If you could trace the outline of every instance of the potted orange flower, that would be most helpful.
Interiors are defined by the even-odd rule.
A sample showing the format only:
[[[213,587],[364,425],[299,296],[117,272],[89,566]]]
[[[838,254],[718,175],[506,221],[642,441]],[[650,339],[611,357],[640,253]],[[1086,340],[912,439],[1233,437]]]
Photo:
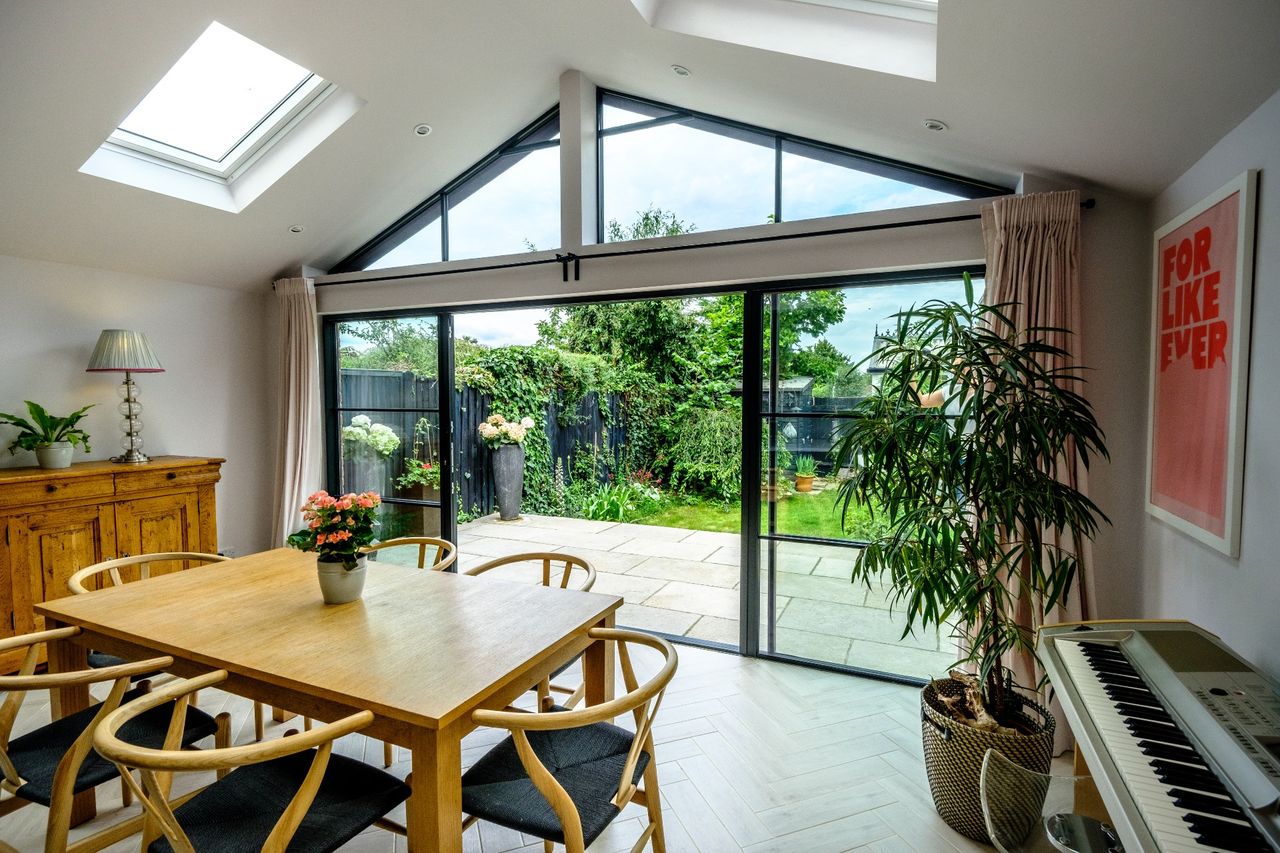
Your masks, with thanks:
[[[361,494],[349,493],[336,498],[321,490],[310,496],[301,510],[307,526],[288,537],[287,544],[305,552],[316,552],[319,583],[326,604],[344,604],[358,599],[362,593],[366,569],[362,549],[373,543],[375,531],[378,526],[377,509],[381,502],[380,496],[372,491]]]

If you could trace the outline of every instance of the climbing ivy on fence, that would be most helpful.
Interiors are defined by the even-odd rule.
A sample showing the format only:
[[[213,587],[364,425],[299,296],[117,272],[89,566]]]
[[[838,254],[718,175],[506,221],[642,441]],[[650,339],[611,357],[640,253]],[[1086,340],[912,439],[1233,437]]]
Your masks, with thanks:
[[[537,514],[563,511],[563,484],[557,489],[556,470],[544,425],[548,406],[554,402],[563,426],[574,414],[585,395],[596,391],[606,422],[611,416],[607,402],[610,394],[619,396],[628,442],[621,452],[620,464],[628,471],[644,467],[652,458],[656,438],[653,427],[662,401],[651,375],[633,366],[612,366],[599,356],[565,352],[542,346],[509,346],[471,353],[456,369],[455,379],[457,386],[469,386],[490,396],[490,411],[510,418],[532,417],[537,426],[528,433],[524,443],[525,460],[523,509]]]

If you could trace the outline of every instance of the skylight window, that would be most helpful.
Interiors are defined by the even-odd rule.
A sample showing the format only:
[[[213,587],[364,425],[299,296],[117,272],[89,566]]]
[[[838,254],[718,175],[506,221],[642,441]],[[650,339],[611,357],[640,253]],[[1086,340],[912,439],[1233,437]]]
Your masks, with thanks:
[[[361,99],[341,91],[313,72],[215,21],[204,31],[85,164],[80,171],[218,208],[238,212],[305,156],[364,104]],[[289,145],[278,146],[288,137]]]
[[[936,80],[937,8],[936,0],[754,0],[750,3],[727,3],[720,0],[630,0],[651,27],[664,30],[927,81]]]
[[[214,21],[121,124],[118,130],[219,162],[313,76],[311,72]]]
[[[159,157],[225,176],[252,155],[254,145],[265,140],[282,123],[319,93],[324,81],[306,69],[214,21],[122,123],[110,139],[125,146],[147,150]]]

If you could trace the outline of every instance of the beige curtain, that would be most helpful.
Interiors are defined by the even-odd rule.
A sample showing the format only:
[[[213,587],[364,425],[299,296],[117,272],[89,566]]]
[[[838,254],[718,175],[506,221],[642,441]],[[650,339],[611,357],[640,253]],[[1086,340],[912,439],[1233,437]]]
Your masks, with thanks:
[[[1080,265],[1080,197],[1076,190],[998,199],[981,212],[987,259],[985,302],[989,304],[1012,304],[1008,311],[1017,329],[1048,325],[1070,331],[1051,335],[1046,342],[1072,353],[1071,361],[1077,361],[1081,346]],[[1078,556],[1081,568],[1069,600],[1048,617],[1049,622],[1087,619],[1095,612],[1089,544],[1086,539]],[[1087,473],[1072,448],[1059,464],[1058,479],[1087,494]],[[1031,655],[1020,655],[1008,662],[1019,684],[1035,684],[1042,675]],[[1039,628],[1039,608],[1026,592],[1015,590],[1021,597],[1019,622]],[[1072,739],[1056,701],[1051,706],[1058,724],[1055,753],[1070,747]],[[1052,359],[1044,366],[1061,367],[1066,359]],[[1070,549],[1072,542],[1056,542],[1059,546]]]
[[[320,488],[322,457],[321,395],[316,303],[314,281],[308,278],[289,278],[276,281],[274,286],[279,308],[279,338],[281,342],[280,409],[279,453],[276,470],[277,494],[276,520],[273,535],[273,546],[283,545],[288,535],[302,526],[301,508],[307,496]]]

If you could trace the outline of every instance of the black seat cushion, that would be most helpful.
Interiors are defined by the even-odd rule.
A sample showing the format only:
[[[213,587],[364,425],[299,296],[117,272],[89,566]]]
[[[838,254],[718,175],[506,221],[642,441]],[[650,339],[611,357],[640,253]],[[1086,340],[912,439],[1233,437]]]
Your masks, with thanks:
[[[573,800],[581,819],[585,845],[589,847],[620,811],[611,802],[617,791],[634,734],[612,724],[600,723],[575,728],[527,732],[529,741],[539,759]],[[462,776],[463,811],[467,814],[551,841],[564,843],[563,829],[552,807],[533,784],[520,761],[514,739],[508,737],[486,754]],[[642,751],[631,781],[638,783],[651,757]]]
[[[18,772],[27,783],[15,792],[18,797],[48,806],[51,800],[53,779],[59,762],[98,712],[100,705],[94,705],[14,739],[9,744],[8,753]],[[162,705],[138,716],[121,727],[118,735],[125,741],[146,747],[162,748],[172,714],[172,705]],[[96,786],[118,775],[116,766],[91,749],[80,767],[74,788],[76,793]],[[188,708],[182,744],[189,746],[215,733],[216,725],[213,717],[197,709]],[[131,691],[123,697],[125,702],[142,695],[139,691]]]
[[[316,752],[309,750],[259,764],[240,766],[175,810],[175,816],[196,850],[206,853],[259,850],[302,783]],[[316,797],[287,848],[290,853],[326,853],[337,849],[409,797],[410,788],[392,775],[353,759],[332,753]],[[173,847],[162,837],[148,846],[149,853],[169,853]]]
[[[101,669],[124,664],[132,662],[127,659],[106,653],[90,650],[87,655],[88,667],[95,669]],[[152,678],[162,674],[162,671],[156,671],[132,676],[131,680],[135,681]]]

